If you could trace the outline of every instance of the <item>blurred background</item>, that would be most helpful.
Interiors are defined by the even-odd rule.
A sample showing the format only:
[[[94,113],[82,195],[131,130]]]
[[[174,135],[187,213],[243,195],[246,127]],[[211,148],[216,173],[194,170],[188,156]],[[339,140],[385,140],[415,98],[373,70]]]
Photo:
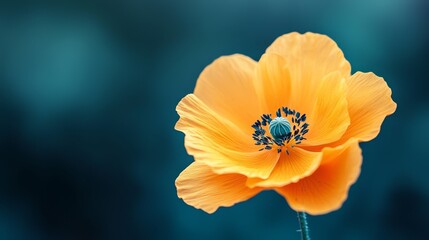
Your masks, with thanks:
[[[396,113],[386,119],[380,135],[372,142],[361,144],[365,155],[362,173],[341,210],[322,216],[310,217],[309,221],[314,239],[429,239],[429,197],[428,162],[429,110],[428,106],[429,0],[298,1],[219,0],[210,2],[197,0],[165,1],[110,0],[30,1],[14,0],[0,2],[0,239],[10,240],[33,239],[249,239],[299,239],[298,226],[295,214],[281,197],[273,192],[265,192],[232,208],[222,208],[212,215],[196,210],[177,198],[174,180],[192,160],[183,147],[183,134],[172,129],[178,118],[174,108],[180,99],[193,91],[197,77],[203,68],[219,56],[240,53],[257,60],[276,37],[292,31],[304,32],[309,31],[327,34],[337,42],[356,71],[372,71],[384,77],[393,90],[393,99],[399,104]]]

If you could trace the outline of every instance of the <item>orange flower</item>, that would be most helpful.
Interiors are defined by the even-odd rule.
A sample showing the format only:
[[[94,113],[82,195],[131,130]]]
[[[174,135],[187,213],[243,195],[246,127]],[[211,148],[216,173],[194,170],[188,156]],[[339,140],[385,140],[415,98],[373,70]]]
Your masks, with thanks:
[[[328,213],[341,207],[346,198],[349,188],[359,177],[362,158],[359,142],[372,140],[377,136],[384,118],[396,111],[396,104],[391,98],[391,91],[384,80],[373,73],[358,72],[352,75],[350,65],[334,41],[324,35],[309,33],[303,34],[291,33],[282,36],[275,40],[258,62],[239,54],[221,57],[205,68],[198,79],[194,93],[186,96],[179,103],[176,109],[180,117],[175,128],[185,134],[185,146],[188,153],[196,160],[178,176],[176,183],[178,196],[188,204],[210,213],[215,212],[221,206],[227,207],[248,199],[264,190],[275,190],[285,198],[292,209],[316,215]]]

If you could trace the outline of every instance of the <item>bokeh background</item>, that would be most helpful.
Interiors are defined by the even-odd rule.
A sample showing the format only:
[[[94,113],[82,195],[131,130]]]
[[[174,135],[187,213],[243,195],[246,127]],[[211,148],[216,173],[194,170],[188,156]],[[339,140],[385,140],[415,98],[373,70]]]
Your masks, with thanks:
[[[0,2],[0,240],[76,239],[299,239],[298,227],[295,214],[281,197],[273,192],[265,192],[250,200],[230,208],[222,208],[212,216],[188,206],[176,197],[174,179],[192,160],[183,147],[183,135],[172,129],[178,118],[174,108],[181,98],[192,91],[200,71],[218,56],[236,53],[245,54],[257,60],[274,38],[292,31],[325,33],[336,41],[352,64],[353,71],[372,71],[384,77],[393,90],[393,98],[399,104],[396,113],[387,118],[377,139],[363,144],[364,158],[362,173],[341,210],[323,216],[309,217],[313,239],[429,239],[429,146],[428,70],[429,42],[429,1],[421,0],[301,1],[199,0],[165,1],[110,0],[30,1],[15,0]]]

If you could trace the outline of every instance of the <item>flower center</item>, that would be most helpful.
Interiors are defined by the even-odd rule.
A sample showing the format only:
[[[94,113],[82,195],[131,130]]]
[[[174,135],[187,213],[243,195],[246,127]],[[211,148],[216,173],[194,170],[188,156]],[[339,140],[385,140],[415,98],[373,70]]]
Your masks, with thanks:
[[[306,119],[306,115],[283,106],[276,111],[276,116],[273,120],[270,114],[262,114],[261,119],[256,121],[252,126],[255,130],[254,134],[252,136],[256,144],[264,147],[258,150],[270,150],[276,146],[279,153],[285,148],[285,152],[289,154],[288,148],[292,148],[306,139],[304,136],[309,130],[308,128],[309,124],[305,123]],[[266,135],[267,129],[271,136]]]

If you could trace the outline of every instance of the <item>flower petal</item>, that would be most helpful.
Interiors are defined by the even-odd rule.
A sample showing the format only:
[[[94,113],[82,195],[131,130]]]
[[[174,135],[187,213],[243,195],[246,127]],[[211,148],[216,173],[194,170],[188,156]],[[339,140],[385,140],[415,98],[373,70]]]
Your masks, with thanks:
[[[347,197],[349,188],[357,179],[360,173],[360,169],[362,161],[361,149],[356,141],[352,141],[347,147],[339,148],[340,154],[334,152],[324,153],[324,158],[333,158],[323,164],[311,175],[302,179],[298,182],[287,185],[281,188],[277,188],[276,191],[285,197],[291,208],[297,211],[303,211],[315,215],[324,214],[339,209]]]
[[[256,62],[247,56],[236,54],[234,55],[221,57],[217,59],[203,70],[198,79],[194,94],[210,108],[218,114],[228,119],[233,122],[244,131],[251,133],[253,132],[251,125],[260,117],[259,104],[256,94],[254,82],[255,82],[254,76],[256,66]]]
[[[293,96],[294,84],[291,79],[287,64],[284,58],[275,54],[264,54],[259,61],[256,70],[256,75],[257,79],[256,84],[257,93],[261,102],[261,106],[264,112],[260,112],[266,114],[273,113],[280,107],[290,106],[290,101]]]
[[[351,67],[348,61],[344,58],[344,54],[334,41],[325,35],[308,32],[304,34],[293,32],[279,37],[271,44],[266,51],[268,53],[274,53],[283,56],[289,64],[294,67],[292,79],[296,77],[302,80],[301,83],[308,89],[314,89],[314,85],[321,79],[328,74],[335,71],[339,71],[342,77],[350,77]]]
[[[289,151],[289,155],[283,152],[281,154],[276,166],[269,177],[265,180],[254,178],[249,178],[246,184],[250,187],[281,187],[293,182],[297,182],[301,179],[310,175],[316,170],[320,163],[322,156],[322,152],[312,152],[308,151],[298,148],[293,148]]]
[[[323,78],[320,82],[314,101],[314,106],[311,112],[308,112],[307,121],[310,125],[308,134],[305,136],[308,140],[302,142],[303,146],[320,145],[338,140],[343,135],[350,123],[349,113],[347,109],[348,105],[346,98],[346,87],[344,79],[340,77],[339,72],[332,72]]]
[[[274,113],[279,107],[287,107],[307,115],[307,123],[310,124],[309,131],[306,136],[307,140],[303,141],[303,146],[320,145],[336,141],[343,135],[349,124],[349,119],[347,105],[345,80],[338,71],[330,73],[308,86],[304,80],[296,77],[292,78],[286,60],[280,56],[275,54],[266,53],[261,58],[256,69],[258,81],[256,81],[259,97],[263,103],[263,109],[267,109],[264,113]]]
[[[208,213],[213,213],[220,207],[228,207],[251,198],[262,190],[261,188],[249,188],[245,186],[246,177],[238,174],[228,174],[220,175],[213,173],[209,167],[201,163],[194,162],[183,171],[176,180],[176,185],[178,197],[183,199],[188,204],[196,208],[201,209]]]
[[[257,151],[260,147],[255,145],[251,135],[244,132],[230,121],[224,117],[217,114],[194,95],[190,94],[181,100],[176,109],[180,117],[174,128],[185,133],[185,145],[189,154],[194,156],[195,161],[206,164],[211,167],[216,174],[237,173],[250,177],[268,178],[280,155],[275,151]]]
[[[387,85],[383,78],[377,76],[373,73],[366,73],[358,72],[346,80],[347,86],[347,93],[348,109],[350,117],[350,125],[341,139],[336,145],[342,144],[350,138],[356,138],[362,141],[369,141],[375,138],[380,131],[381,125],[385,117],[395,112],[397,106],[391,97],[391,90]]]

